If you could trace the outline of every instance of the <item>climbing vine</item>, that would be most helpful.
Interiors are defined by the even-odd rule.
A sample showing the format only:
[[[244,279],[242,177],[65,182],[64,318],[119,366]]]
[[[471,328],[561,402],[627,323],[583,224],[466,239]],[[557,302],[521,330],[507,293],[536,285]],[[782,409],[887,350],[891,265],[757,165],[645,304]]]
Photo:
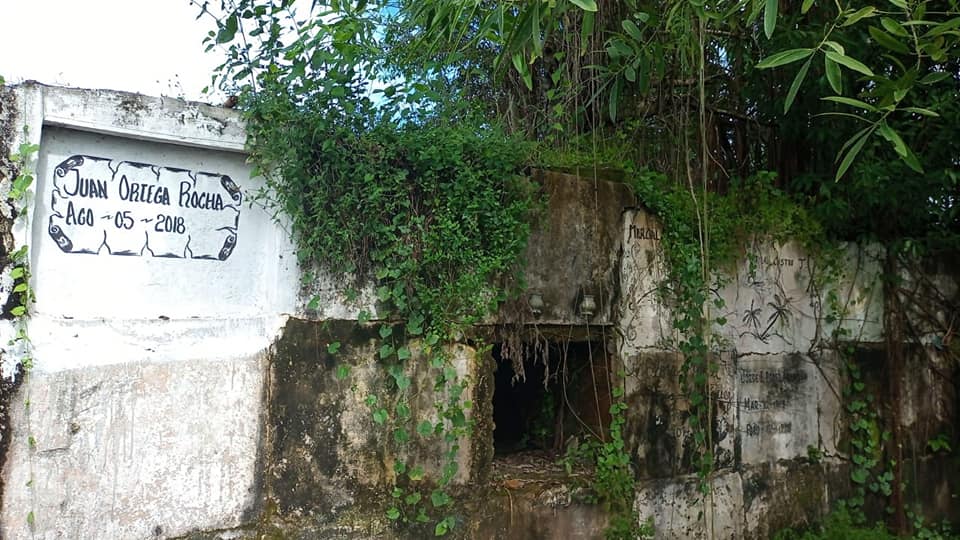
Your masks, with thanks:
[[[300,267],[339,279],[355,298],[367,286],[374,291],[376,310],[360,312],[359,323],[377,324],[379,339],[377,355],[389,385],[364,398],[373,421],[390,439],[396,457],[384,515],[397,525],[444,535],[457,526],[450,486],[458,474],[461,443],[473,430],[467,389],[472,381],[457,369],[454,344],[462,340],[463,330],[494,312],[518,282],[519,257],[525,245],[538,191],[521,172],[530,147],[517,137],[508,136],[495,122],[475,117],[428,87],[410,80],[374,87],[370,81],[378,66],[375,43],[376,14],[359,5],[343,5],[323,21],[303,22],[295,17],[289,2],[266,4],[240,0],[217,16],[217,31],[211,33],[210,44],[227,46],[231,54],[219,73],[223,86],[238,92],[248,131],[248,148],[255,172],[268,179],[259,200],[290,221],[297,244]],[[411,372],[433,373],[434,410],[422,410]],[[421,444],[442,449],[442,462],[436,471],[418,462],[415,449]],[[291,46],[280,43],[288,31],[299,37]],[[340,365],[336,375],[344,380],[351,375],[348,366]],[[335,355],[340,344],[331,342],[327,351]]]
[[[754,77],[764,93],[722,110],[711,106],[714,97],[744,95],[737,74],[763,73],[805,59],[781,107],[819,111],[797,92],[807,79],[811,59],[823,56],[827,83],[836,94],[824,101],[868,111],[869,127],[847,139],[835,176],[843,176],[871,150],[874,132],[890,143],[905,165],[917,170],[919,160],[904,144],[891,112],[936,118],[930,109],[898,106],[910,88],[941,83],[953,75],[939,69],[951,47],[941,35],[955,36],[956,20],[931,22],[927,38],[932,72],[916,83],[920,67],[900,85],[870,70],[831,39],[882,13],[873,8],[856,11],[841,6],[814,48],[794,49],[752,43],[761,26],[768,41],[787,16],[776,3],[755,1],[717,10],[696,2],[672,4],[660,14],[631,2],[615,8],[591,1],[495,5],[491,11],[449,2],[400,3],[400,9],[362,1],[311,4],[320,12],[298,17],[291,0],[225,0],[216,14],[206,2],[198,7],[217,22],[208,39],[209,48],[224,48],[227,58],[215,77],[219,87],[237,95],[249,125],[249,148],[256,171],[268,179],[261,200],[289,219],[298,241],[300,263],[351,283],[351,297],[371,283],[378,303],[375,313],[360,312],[360,323],[378,320],[379,356],[392,387],[390,395],[366,397],[373,421],[388,430],[401,448],[417,437],[445,442],[446,461],[427,490],[429,470],[398,460],[387,518],[398,522],[434,524],[434,533],[443,535],[455,524],[446,487],[457,474],[458,440],[470,430],[465,380],[455,369],[448,349],[465,328],[495,310],[520,281],[514,277],[536,196],[520,173],[529,147],[506,133],[524,133],[561,149],[560,163],[577,143],[585,141],[596,164],[598,140],[644,202],[662,218],[667,277],[663,287],[682,358],[681,383],[689,404],[690,445],[705,497],[712,495],[717,354],[724,346],[712,330],[727,323],[713,314],[722,307],[720,274],[732,265],[750,238],[791,239],[808,248],[822,242],[826,233],[798,200],[804,194],[829,200],[832,187],[799,174],[810,167],[787,167],[774,150],[792,144],[778,126],[767,126],[770,84]],[[619,510],[632,495],[631,471],[622,440],[623,396],[614,394],[610,438],[595,454],[599,486]],[[410,404],[412,361],[432,368],[439,398],[432,418],[421,418]],[[624,156],[640,156],[656,143],[630,141],[630,133],[650,133],[670,148],[658,156],[671,178],[618,161]],[[874,92],[865,82],[858,99],[841,97],[843,74],[861,73],[880,83]],[[652,121],[651,81],[665,87],[659,108],[669,121]],[[746,130],[772,128],[772,135],[756,146],[746,144]],[[609,151],[606,117],[626,151]],[[907,22],[920,24],[921,12],[894,2]],[[899,22],[883,16],[882,27],[904,30]],[[806,15],[814,3],[805,2],[790,24]],[[759,171],[760,164],[773,165],[783,174]],[[923,49],[915,34],[913,44],[905,54]],[[349,378],[349,367],[339,366],[337,377]],[[475,111],[501,111],[496,120]],[[550,111],[523,111],[547,103]],[[403,59],[388,58],[384,52],[406,54]],[[773,186],[790,188],[797,200]],[[870,36],[887,35],[871,25]],[[507,93],[489,86],[508,85]]]
[[[456,523],[449,509],[452,499],[446,489],[457,473],[460,441],[470,433],[469,401],[462,398],[470,381],[458,375],[448,347],[459,339],[464,329],[494,311],[505,298],[528,233],[528,218],[535,201],[535,192],[518,170],[524,159],[524,145],[508,137],[494,127],[454,126],[435,117],[413,126],[384,122],[358,132],[342,128],[340,113],[326,114],[261,97],[252,102],[249,112],[253,157],[263,170],[271,170],[268,202],[279,206],[292,221],[301,264],[337,277],[356,289],[371,282],[377,302],[377,313],[361,312],[361,323],[375,318],[380,321],[378,358],[389,376],[391,397],[371,395],[366,400],[374,422],[389,431],[402,456],[415,439],[444,444],[444,464],[435,479],[426,478],[429,472],[411,462],[397,461],[394,467],[396,482],[386,514],[391,520],[413,524],[435,522],[434,533],[442,536]],[[435,373],[435,388],[439,395],[433,415],[419,416],[412,403],[409,363],[415,361]],[[286,107],[283,118],[275,116],[277,104]],[[326,124],[331,127],[323,133],[316,126]]]
[[[747,246],[758,240],[780,243],[790,239],[809,249],[822,244],[823,233],[818,224],[802,207],[774,186],[775,174],[762,173],[743,179],[734,179],[727,193],[696,192],[670,181],[663,175],[646,169],[628,167],[628,178],[640,202],[652,210],[662,221],[661,245],[663,250],[665,275],[660,288],[662,301],[670,306],[671,322],[676,340],[674,344],[682,359],[679,375],[681,390],[687,402],[686,423],[691,435],[684,442],[698,477],[708,532],[713,536],[713,475],[716,464],[714,433],[718,419],[716,376],[719,370],[719,354],[729,346],[713,329],[729,323],[723,316],[711,315],[726,307],[719,291],[726,284],[724,276],[735,270],[737,261],[742,259]],[[710,208],[709,220],[703,219],[704,208]]]
[[[15,327],[14,336],[8,344],[6,351],[15,354],[17,358],[14,369],[25,377],[33,367],[32,346],[27,330],[29,307],[35,299],[34,291],[30,285],[29,253],[28,246],[24,245],[6,255],[5,265],[9,270],[9,278],[11,282],[10,294],[4,310],[6,315],[13,319]],[[26,215],[26,198],[28,191],[34,180],[34,174],[31,165],[34,155],[39,149],[38,145],[25,142],[8,158],[12,175],[10,180],[6,203],[15,221]],[[36,449],[36,441],[29,424],[30,414],[30,400],[28,392],[24,404],[27,414],[27,439],[30,458],[30,478],[26,487],[33,493],[33,456]],[[24,518],[32,531],[35,521],[35,514],[32,508]],[[13,373],[15,379],[19,374]]]

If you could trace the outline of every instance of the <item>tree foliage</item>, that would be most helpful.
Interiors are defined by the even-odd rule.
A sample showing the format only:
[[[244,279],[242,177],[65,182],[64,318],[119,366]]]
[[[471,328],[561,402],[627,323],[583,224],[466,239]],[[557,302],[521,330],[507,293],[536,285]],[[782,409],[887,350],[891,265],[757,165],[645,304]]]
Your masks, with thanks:
[[[920,235],[957,226],[953,201],[957,194],[956,138],[952,134],[958,99],[958,46],[960,12],[955,1],[889,1],[875,3],[756,0],[730,1],[470,2],[440,0],[402,3],[390,42],[402,63],[441,62],[458,87],[517,130],[555,145],[575,147],[587,135],[588,144],[617,148],[621,159],[632,158],[683,183],[691,169],[706,169],[711,190],[724,192],[732,180],[770,169],[779,173],[779,186],[803,197],[832,223],[837,216],[876,215],[876,200],[901,201],[894,210],[906,217],[901,227],[891,231],[890,220],[849,227],[838,223],[831,231],[846,237],[882,237]],[[891,170],[876,179],[877,167]]]
[[[683,369],[703,450],[701,476],[709,479],[712,465],[710,433],[712,349],[709,289],[713,265],[736,249],[727,239],[757,232],[881,241],[889,247],[932,251],[960,248],[960,10],[957,0],[648,0],[315,0],[309,5],[291,0],[223,0],[199,7],[216,21],[207,45],[227,53],[213,83],[237,95],[250,123],[251,158],[269,178],[279,208],[292,218],[304,259],[332,271],[374,278],[380,299],[422,334],[445,337],[489,311],[503,295],[495,283],[507,275],[521,250],[533,197],[516,175],[526,160],[521,140],[538,145],[532,164],[605,165],[624,170],[650,206],[683,214],[669,234],[681,248],[671,253],[681,352],[691,361]],[[436,526],[445,532],[453,522],[446,515]],[[377,410],[381,424],[389,413]]]

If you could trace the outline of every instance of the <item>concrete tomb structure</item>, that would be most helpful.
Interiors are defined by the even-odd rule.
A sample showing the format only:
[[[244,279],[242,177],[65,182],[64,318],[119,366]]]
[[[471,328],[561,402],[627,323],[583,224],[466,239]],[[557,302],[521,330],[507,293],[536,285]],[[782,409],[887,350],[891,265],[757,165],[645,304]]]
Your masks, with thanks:
[[[379,362],[377,308],[372,289],[348,300],[345,287],[323,276],[304,284],[287,223],[256,197],[265,180],[249,176],[243,124],[233,111],[165,98],[27,84],[0,91],[0,148],[7,157],[25,142],[40,146],[25,164],[36,176],[24,198],[3,208],[0,343],[0,539],[295,538],[417,538],[395,527],[384,513],[400,461],[419,463],[430,475],[442,467],[441,448],[422,441],[400,446],[371,415],[370,395],[384,400],[391,376]],[[819,262],[794,244],[756,241],[716,289],[719,348],[711,381],[715,470],[705,508],[696,472],[693,433],[686,421],[691,405],[679,381],[683,359],[677,351],[671,307],[659,290],[665,274],[660,223],[623,183],[541,170],[534,174],[549,204],[526,250],[528,294],[450,347],[451,364],[465,388],[473,431],[460,439],[453,488],[456,538],[599,538],[610,517],[588,498],[589,473],[564,474],[556,457],[610,426],[611,387],[623,387],[626,405],[624,437],[638,484],[633,507],[641,521],[652,518],[658,538],[766,538],[783,527],[810,525],[850,492],[844,360],[828,343],[837,325],[856,347],[852,357],[863,369],[866,385],[883,401],[883,297],[875,248],[849,247],[841,276],[824,290],[814,285]],[[955,461],[925,450],[926,441],[944,432],[956,442],[958,368],[928,343],[909,343],[899,412],[903,429],[911,434],[909,495],[935,517],[956,517],[960,478]],[[434,404],[445,397],[421,362],[423,343],[413,342],[403,376],[410,382],[412,416],[439,422]],[[28,245],[31,289],[37,294],[24,329],[30,344],[18,338],[13,252]],[[930,270],[945,297],[958,296],[956,273]],[[0,193],[9,194],[16,164],[0,159]],[[843,303],[842,317],[825,318],[827,298]],[[360,311],[373,313],[373,322],[358,322]],[[532,293],[537,295],[537,314],[528,309]],[[21,365],[29,353],[33,366],[26,374]]]

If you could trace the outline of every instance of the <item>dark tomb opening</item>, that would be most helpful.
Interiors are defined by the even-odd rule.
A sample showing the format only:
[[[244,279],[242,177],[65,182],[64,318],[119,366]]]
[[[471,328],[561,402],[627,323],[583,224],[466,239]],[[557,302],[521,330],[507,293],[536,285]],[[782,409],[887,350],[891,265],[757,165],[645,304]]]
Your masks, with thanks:
[[[521,351],[513,349],[508,359],[503,344],[496,344],[492,351],[496,365],[493,407],[495,456],[499,457],[534,451],[560,455],[568,443],[575,438],[583,441],[593,437],[599,440],[606,439],[609,420],[611,371],[608,355],[601,344],[590,342],[550,342],[536,344],[524,344]]]

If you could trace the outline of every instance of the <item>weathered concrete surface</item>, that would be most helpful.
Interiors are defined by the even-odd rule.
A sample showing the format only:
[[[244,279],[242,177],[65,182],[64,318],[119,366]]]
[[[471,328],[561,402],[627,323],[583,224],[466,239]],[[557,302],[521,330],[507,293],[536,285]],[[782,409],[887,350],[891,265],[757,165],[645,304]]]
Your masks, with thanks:
[[[75,155],[102,156],[111,164],[145,163],[167,175],[204,171],[232,177],[246,200],[263,183],[250,178],[241,154],[245,135],[235,113],[193,104],[120,93],[27,86],[17,90],[17,125],[1,141],[41,143],[35,192],[27,193],[27,210],[12,228],[0,218],[1,255],[29,243],[38,299],[29,328],[37,367],[24,386],[3,396],[14,404],[13,439],[0,431],[0,538],[67,538],[421,538],[433,535],[432,524],[402,529],[386,517],[398,462],[423,465],[429,479],[436,477],[444,444],[407,426],[410,442],[398,443],[396,375],[409,379],[409,417],[439,422],[436,404],[446,397],[413,341],[413,357],[393,372],[379,358],[378,326],[356,323],[360,310],[376,314],[376,302],[368,287],[350,304],[339,284],[320,276],[301,283],[289,234],[259,205],[238,208],[235,250],[221,260],[71,252],[50,235],[50,224],[64,198],[56,167]],[[809,525],[850,489],[848,416],[841,400],[846,381],[841,358],[827,346],[838,324],[842,338],[861,345],[853,356],[887,420],[894,407],[882,401],[886,390],[876,249],[849,249],[831,286],[820,280],[824,262],[807,257],[797,245],[756,242],[717,292],[725,305],[710,312],[727,320],[714,330],[721,339],[711,386],[715,471],[706,520],[697,519],[703,503],[695,473],[688,398],[678,382],[681,366],[669,303],[658,293],[664,273],[660,223],[636,203],[624,184],[539,172],[549,203],[527,253],[529,287],[543,296],[544,312],[535,319],[523,301],[503,311],[501,321],[528,325],[516,333],[556,342],[600,343],[616,356],[591,376],[594,382],[625,371],[626,443],[639,484],[634,503],[641,521],[653,517],[660,538],[700,538],[709,523],[718,538],[766,538],[781,527]],[[589,505],[576,481],[536,482],[519,470],[514,477],[491,480],[493,359],[466,338],[450,350],[450,367],[467,386],[461,399],[475,425],[471,436],[461,438],[454,486],[455,538],[599,538],[607,518],[601,506]],[[898,413],[904,428],[908,502],[922,503],[935,518],[956,515],[960,463],[927,443],[941,434],[957,448],[960,416],[952,325],[959,289],[950,261],[902,276],[907,297],[942,294],[938,307],[910,304],[911,339]],[[181,217],[172,205],[122,198],[111,223],[118,229],[127,223],[121,212],[149,210]],[[0,361],[5,385],[23,352],[6,348]],[[577,313],[582,294],[594,294],[598,312],[588,321]],[[66,193],[76,203],[119,204],[115,198]],[[602,411],[580,419],[595,430],[607,420]],[[0,319],[0,343],[7,343],[14,326]],[[0,199],[6,191],[10,170],[0,168]],[[596,386],[605,395],[620,382],[614,377]],[[10,275],[0,273],[0,291],[9,296]],[[372,414],[382,406],[388,417],[380,424]],[[339,341],[336,355],[326,348]]]
[[[825,262],[809,255],[793,242],[779,245],[756,238],[734,270],[717,276],[722,286],[716,293],[723,304],[718,308],[711,305],[710,316],[726,320],[724,325],[715,325],[714,332],[725,348],[734,350],[739,354],[813,353],[826,343],[839,325],[846,340],[862,342],[882,342],[882,292],[879,279],[879,250],[874,246],[863,248],[849,246],[842,254],[837,268],[829,268]],[[623,254],[620,264],[620,294],[617,307],[617,322],[624,337],[623,354],[627,356],[643,350],[674,350],[677,337],[671,325],[671,307],[660,291],[666,274],[661,243],[662,227],[656,218],[643,209],[632,209],[625,214],[622,227]]]
[[[809,357],[795,353],[787,355],[744,355],[737,359],[737,373],[738,395],[737,404],[741,462],[746,464],[775,463],[779,461],[806,457],[811,452],[835,454],[838,440],[833,432],[846,426],[837,420],[842,412],[839,393],[841,388],[837,366],[828,358],[815,360]]]
[[[4,473],[9,486],[0,532],[4,538],[78,538],[101,539],[167,537],[185,534],[198,527],[224,529],[238,526],[259,514],[258,471],[260,448],[259,398],[263,384],[263,354],[245,358],[213,359],[199,358],[177,362],[152,363],[137,361],[116,365],[47,373],[33,373],[15,397],[12,420],[17,429]],[[26,517],[33,513],[32,526]]]
[[[662,226],[653,214],[641,209],[631,209],[624,214],[622,229],[623,252],[620,263],[620,294],[617,305],[616,322],[623,337],[621,354],[626,357],[648,349],[668,350],[674,338],[670,310],[659,290],[666,276],[665,265],[661,243]]]
[[[538,170],[533,173],[533,180],[541,184],[546,205],[532,229],[524,259],[528,293],[539,292],[544,304],[542,315],[535,318],[527,311],[528,307],[520,303],[521,314],[526,321],[541,324],[608,324],[613,322],[611,309],[619,290],[618,259],[621,248],[621,212],[635,204],[635,197],[624,183],[578,177],[560,173]],[[580,316],[579,304],[584,294],[593,295],[597,306],[594,315],[587,320]],[[509,320],[517,319],[517,314],[508,312],[503,315]]]
[[[625,430],[625,438],[629,448],[634,449],[638,478],[658,478],[684,476],[695,471],[694,434],[686,422],[690,414],[690,400],[680,384],[680,372],[683,359],[679,354],[668,352],[644,352],[624,360],[626,390],[625,397],[628,408]],[[739,454],[739,438],[737,418],[737,397],[732,358],[724,355],[719,360],[721,367],[713,377],[713,417],[711,421],[717,467],[733,467]]]
[[[706,496],[701,493],[699,479],[694,475],[643,481],[638,486],[635,509],[642,519],[652,515],[657,539],[680,540],[710,538],[741,538],[743,534],[743,488],[740,474],[733,472],[717,473],[713,480],[712,487]],[[707,527],[713,532],[709,537]],[[703,503],[705,497],[710,504]]]
[[[534,480],[517,487],[491,486],[484,490],[484,499],[466,503],[472,511],[464,524],[464,536],[476,539],[505,540],[521,539],[540,540],[557,539],[584,540],[601,538],[610,518],[601,505],[588,503],[583,500],[584,490],[567,484],[552,482],[539,482]]]
[[[809,527],[821,522],[837,500],[852,495],[851,487],[848,480],[849,470],[845,465],[835,462],[806,462],[801,460],[762,464],[745,468],[741,473],[744,505],[743,510],[743,538],[767,539],[777,532],[789,527]]]
[[[446,402],[449,390],[435,391],[435,378],[440,372],[431,368],[416,341],[409,344],[413,356],[397,368],[410,382],[403,398],[386,364],[379,359],[379,325],[361,325],[354,321],[312,321],[290,319],[271,359],[268,407],[270,431],[266,468],[268,493],[279,519],[292,518],[312,527],[335,525],[351,507],[369,506],[386,498],[395,482],[407,482],[402,476],[398,479],[395,470],[396,462],[425,469],[424,487],[439,478],[447,445],[439,435],[421,436],[415,430],[422,420],[436,426],[440,419],[436,404]],[[488,359],[467,345],[456,345],[447,353],[459,380],[469,382],[460,399],[467,405],[467,421],[473,422],[472,435],[459,439],[458,470],[452,482],[456,485],[481,482],[493,455]],[[374,411],[383,408],[389,416],[381,425],[374,420]],[[394,430],[405,429],[410,442],[397,442]],[[399,405],[407,406],[409,419],[400,418]],[[340,349],[335,355],[328,352],[330,343],[339,343]],[[341,365],[348,370],[342,379],[337,373]]]
[[[850,245],[843,254],[835,275],[825,275],[831,269],[822,261],[806,253],[794,242],[781,245],[755,240],[745,257],[738,265],[736,275],[723,278],[728,283],[719,293],[725,304],[716,313],[727,320],[727,324],[715,329],[739,353],[767,354],[789,352],[810,353],[830,339],[838,325],[844,330],[844,339],[861,342],[882,342],[882,292],[879,279],[878,250],[874,247],[863,249]]]

